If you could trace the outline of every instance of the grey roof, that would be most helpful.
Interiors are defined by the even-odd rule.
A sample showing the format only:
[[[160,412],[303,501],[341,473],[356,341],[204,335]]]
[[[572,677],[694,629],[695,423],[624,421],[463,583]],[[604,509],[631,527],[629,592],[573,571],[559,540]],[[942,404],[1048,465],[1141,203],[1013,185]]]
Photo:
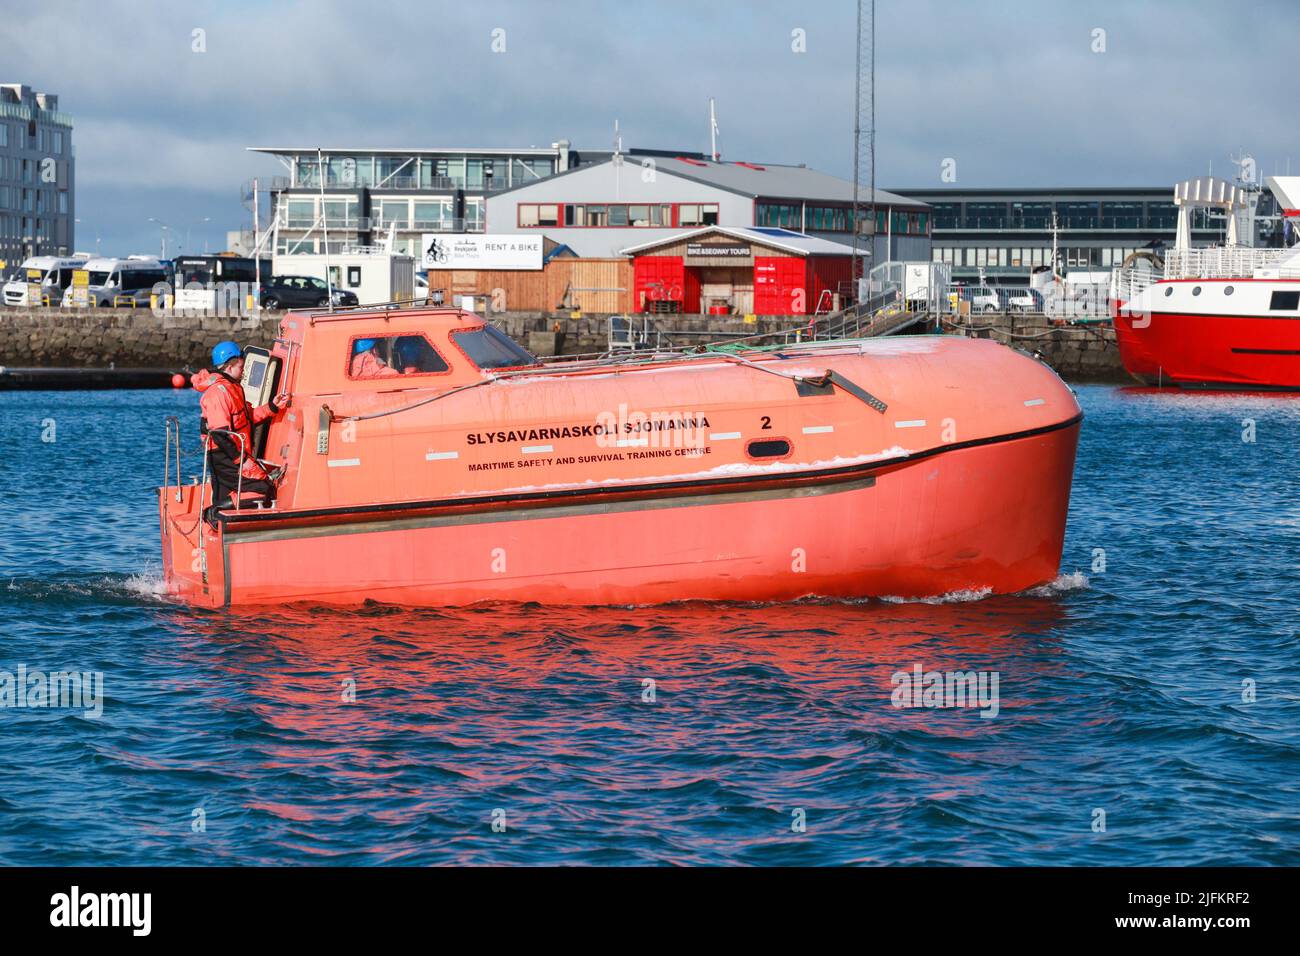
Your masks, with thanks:
[[[853,182],[803,166],[694,160],[673,157],[654,159],[656,171],[708,185],[752,198],[782,199],[850,203],[853,196]],[[585,164],[530,183],[525,183],[495,192],[496,196],[556,180],[563,177],[587,173],[613,160],[600,163]],[[877,204],[923,209],[928,207],[925,202],[877,189],[875,195]],[[861,203],[871,203],[871,189],[861,185],[858,192]]]
[[[679,242],[710,234],[722,234],[760,244],[782,249],[801,255],[852,255],[853,250],[851,246],[819,237],[779,228],[706,226],[667,237],[641,243],[621,249],[619,254],[630,255],[647,249]]]
[[[657,170],[715,186],[755,198],[782,198],[836,202],[851,202],[853,197],[853,182],[800,165],[788,165],[667,159],[656,163]],[[877,204],[925,207],[924,202],[876,189],[875,200]],[[870,186],[859,185],[860,202],[872,202]]]
[[[318,147],[325,154],[371,154],[434,155],[457,154],[482,155],[520,155],[553,156],[559,152],[559,147],[475,147],[471,148],[425,147],[404,148],[328,147]],[[277,146],[249,146],[245,150],[276,155],[316,154],[318,146],[291,147]]]

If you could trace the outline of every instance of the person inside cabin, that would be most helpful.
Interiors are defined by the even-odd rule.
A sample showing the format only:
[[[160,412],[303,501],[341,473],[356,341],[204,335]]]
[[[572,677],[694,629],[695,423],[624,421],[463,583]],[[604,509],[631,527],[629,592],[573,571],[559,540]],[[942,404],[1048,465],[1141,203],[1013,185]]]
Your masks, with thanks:
[[[422,335],[406,335],[397,338],[394,344],[393,351],[394,366],[407,375],[445,371],[447,367],[428,342]]]
[[[212,505],[205,509],[203,516],[215,530],[217,509],[231,507],[233,495],[241,494],[241,506],[274,502],[280,469],[269,469],[253,455],[252,427],[276,415],[290,403],[287,396],[280,394],[264,405],[254,409],[248,402],[241,383],[245,360],[240,346],[231,340],[217,343],[212,352],[213,371],[196,373],[193,380],[194,387],[200,391],[201,432],[204,436],[213,488]]]
[[[354,379],[371,379],[397,376],[402,374],[400,370],[390,367],[375,351],[376,340],[363,338],[355,341],[349,368],[349,376]]]

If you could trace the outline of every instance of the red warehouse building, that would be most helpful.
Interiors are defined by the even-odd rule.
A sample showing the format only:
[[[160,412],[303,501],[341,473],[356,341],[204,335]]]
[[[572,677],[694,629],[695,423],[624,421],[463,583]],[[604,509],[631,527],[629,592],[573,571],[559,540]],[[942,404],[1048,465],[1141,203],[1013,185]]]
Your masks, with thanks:
[[[853,249],[846,245],[780,228],[710,226],[623,249],[633,264],[633,308],[642,312],[704,314],[802,315],[835,311],[851,286]]]

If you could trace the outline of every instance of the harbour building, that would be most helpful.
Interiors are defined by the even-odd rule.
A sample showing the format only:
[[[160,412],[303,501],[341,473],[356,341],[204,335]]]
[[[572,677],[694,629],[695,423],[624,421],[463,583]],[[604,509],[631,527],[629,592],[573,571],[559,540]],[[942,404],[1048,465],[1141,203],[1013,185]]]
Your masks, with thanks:
[[[578,257],[620,257],[623,248],[668,238],[687,230],[711,226],[777,229],[852,245],[853,183],[802,165],[716,161],[696,152],[657,148],[578,149],[562,139],[548,147],[375,149],[365,148],[249,147],[253,151],[275,156],[285,172],[270,179],[275,254],[341,252],[344,248],[371,246],[393,235],[392,251],[421,258],[429,233],[544,236],[548,249],[561,244]],[[863,252],[875,261],[930,259],[930,210],[924,201],[876,190],[874,238],[862,239]],[[869,189],[858,190],[863,204],[872,202]],[[864,214],[861,231],[872,232]]]
[[[75,161],[72,142],[72,117],[58,110],[58,98],[55,94],[35,91],[25,84],[0,84],[0,258],[9,266],[34,255],[68,255],[75,249]]]
[[[517,234],[542,235],[565,245],[582,257],[616,257],[626,248],[665,240],[689,230],[713,226],[790,232],[851,246],[853,241],[853,183],[802,165],[722,161],[693,156],[648,157],[629,155],[612,157],[541,180],[521,183],[492,194],[487,201],[487,231],[494,235]],[[875,235],[861,239],[862,254],[872,256],[872,261],[930,259],[930,209],[924,201],[878,190],[874,197],[876,224],[871,231],[868,211],[863,211],[859,229]],[[869,189],[859,188],[860,203],[873,204]]]
[[[484,233],[487,199],[494,194],[610,158],[614,150],[577,150],[565,139],[544,147],[494,147],[384,149],[357,147],[330,148],[319,151],[314,147],[248,147],[252,151],[275,156],[285,171],[269,181],[276,254],[319,253],[336,253],[347,247],[367,246],[393,235],[393,251],[417,256],[422,236],[429,233]],[[699,156],[678,151],[631,148],[628,153],[636,157]]]
[[[1032,270],[1051,265],[1054,247],[1058,273],[1104,271],[1120,266],[1135,251],[1172,247],[1174,242],[1178,213],[1170,186],[1155,187],[1039,188],[1028,189],[972,188],[895,189],[896,193],[927,204],[932,210],[932,259],[950,265],[954,281],[975,282],[982,274],[988,281],[1006,284],[1027,284]],[[1203,246],[1224,242],[1228,223],[1217,210],[1196,209],[1191,221],[1192,245]],[[1271,244],[1274,218],[1267,207],[1270,198],[1261,196],[1256,242]]]

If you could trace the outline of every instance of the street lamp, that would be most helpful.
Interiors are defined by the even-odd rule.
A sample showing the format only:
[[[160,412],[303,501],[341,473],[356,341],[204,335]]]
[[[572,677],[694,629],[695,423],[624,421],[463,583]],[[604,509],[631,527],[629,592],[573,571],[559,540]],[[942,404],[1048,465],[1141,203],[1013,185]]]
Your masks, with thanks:
[[[187,228],[184,248],[189,248],[190,235],[192,227],[192,225]],[[212,217],[205,217],[192,224],[195,225],[202,225],[210,222]],[[204,242],[205,242],[204,253],[206,255],[208,250],[207,247],[207,237],[205,233]]]
[[[95,230],[96,238],[96,256],[98,256],[100,252],[100,244],[101,240],[97,229]],[[74,222],[79,225],[83,222],[80,218],[75,218]]]
[[[169,225],[154,217],[149,217],[149,221],[160,225],[160,232],[161,242],[160,246],[161,252],[160,258],[166,260],[166,231],[171,228]]]

